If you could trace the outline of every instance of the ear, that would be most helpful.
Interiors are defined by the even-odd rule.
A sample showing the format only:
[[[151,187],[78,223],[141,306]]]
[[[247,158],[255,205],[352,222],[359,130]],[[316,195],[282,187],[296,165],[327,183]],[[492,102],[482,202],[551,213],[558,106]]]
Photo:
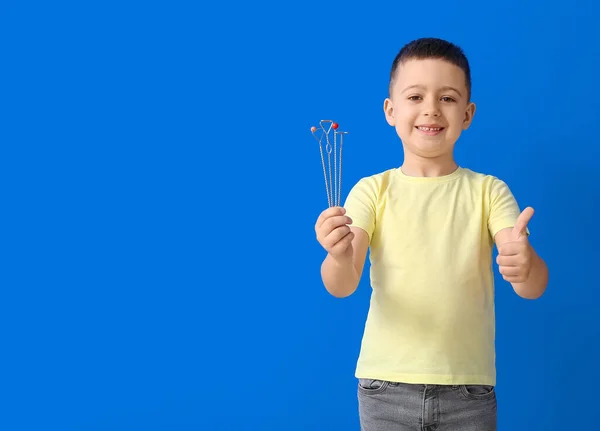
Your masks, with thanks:
[[[390,126],[394,126],[395,125],[394,114],[393,102],[390,98],[386,98],[384,102],[383,108],[385,115],[387,121]]]
[[[463,130],[467,130],[470,126],[472,122],[476,109],[476,105],[472,102],[470,102],[467,106],[465,113],[465,117],[463,123]]]

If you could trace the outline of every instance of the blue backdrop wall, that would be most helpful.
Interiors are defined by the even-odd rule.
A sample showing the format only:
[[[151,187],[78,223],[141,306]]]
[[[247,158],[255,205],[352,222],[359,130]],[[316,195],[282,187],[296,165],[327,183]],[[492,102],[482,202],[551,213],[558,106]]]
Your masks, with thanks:
[[[588,406],[598,384],[598,230],[596,226],[599,169],[598,120],[599,6],[589,2],[431,2],[425,3],[247,2],[214,4],[194,2],[15,2],[2,6],[0,32],[2,39],[2,265],[0,312],[2,354],[0,428],[4,430],[315,430],[358,430],[356,384],[353,375],[369,299],[367,271],[355,296],[340,300],[327,296],[318,271],[324,254],[315,239],[313,224],[326,205],[319,155],[309,129],[321,119],[332,118],[350,133],[345,143],[343,195],[359,178],[402,164],[401,145],[381,112],[391,61],[404,42],[423,36],[444,37],[463,46],[473,68],[473,99],[479,106],[472,128],[463,135],[456,150],[459,164],[506,180],[522,206],[533,206],[532,241],[549,266],[552,279],[545,297],[537,301],[522,300],[497,276],[497,329],[499,424],[501,430],[563,430],[594,425]]]

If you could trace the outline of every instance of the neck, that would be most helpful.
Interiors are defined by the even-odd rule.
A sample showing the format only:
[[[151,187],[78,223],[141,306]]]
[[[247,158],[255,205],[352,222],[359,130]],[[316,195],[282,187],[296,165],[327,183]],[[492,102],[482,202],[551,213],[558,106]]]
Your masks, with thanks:
[[[404,162],[401,168],[402,171],[405,175],[419,177],[436,177],[448,175],[452,173],[458,169],[458,165],[452,156],[444,156],[433,158],[427,158],[405,152],[404,157]]]

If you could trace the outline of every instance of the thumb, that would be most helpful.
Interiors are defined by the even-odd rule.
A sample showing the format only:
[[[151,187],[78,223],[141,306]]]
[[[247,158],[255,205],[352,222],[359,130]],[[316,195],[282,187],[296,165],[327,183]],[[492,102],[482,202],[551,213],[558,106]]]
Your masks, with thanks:
[[[517,240],[523,235],[525,235],[527,226],[534,214],[534,209],[531,207],[527,207],[522,211],[517,220],[513,229],[513,237]]]

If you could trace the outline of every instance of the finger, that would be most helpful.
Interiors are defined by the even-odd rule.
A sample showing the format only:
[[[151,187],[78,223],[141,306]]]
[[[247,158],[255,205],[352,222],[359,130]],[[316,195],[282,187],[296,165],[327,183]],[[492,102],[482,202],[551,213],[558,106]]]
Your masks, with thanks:
[[[520,262],[519,258],[515,256],[503,256],[499,255],[496,259],[496,263],[500,266],[507,266],[509,267],[514,266],[518,266]]]
[[[511,266],[503,266],[499,267],[499,273],[503,275],[504,276],[518,276],[520,271],[521,270],[517,267]]]
[[[352,221],[349,217],[345,216],[335,216],[331,217],[325,221],[319,230],[318,230],[323,237],[327,236],[336,229],[342,226],[350,225]]]
[[[513,256],[497,256],[496,261],[500,267],[527,267],[529,264],[529,259],[527,255],[520,254]]]
[[[522,276],[503,276],[503,279],[511,283],[521,283],[525,281],[525,278]]]
[[[355,235],[354,232],[350,232],[347,234],[330,249],[329,253],[333,255],[343,254],[342,253],[350,246]]]
[[[519,239],[523,235],[525,235],[527,226],[534,214],[534,209],[531,207],[527,207],[519,216],[513,228],[513,235],[515,239]]]
[[[346,212],[345,208],[337,206],[328,208],[321,213],[316,221],[315,228],[318,229],[322,226],[325,221],[334,216],[343,216]]]
[[[513,256],[519,254],[522,248],[522,246],[519,242],[513,241],[505,243],[498,248],[498,254],[501,256]]]
[[[347,226],[343,225],[343,226],[338,227],[325,237],[324,246],[328,249],[332,248],[344,237],[352,230]]]

